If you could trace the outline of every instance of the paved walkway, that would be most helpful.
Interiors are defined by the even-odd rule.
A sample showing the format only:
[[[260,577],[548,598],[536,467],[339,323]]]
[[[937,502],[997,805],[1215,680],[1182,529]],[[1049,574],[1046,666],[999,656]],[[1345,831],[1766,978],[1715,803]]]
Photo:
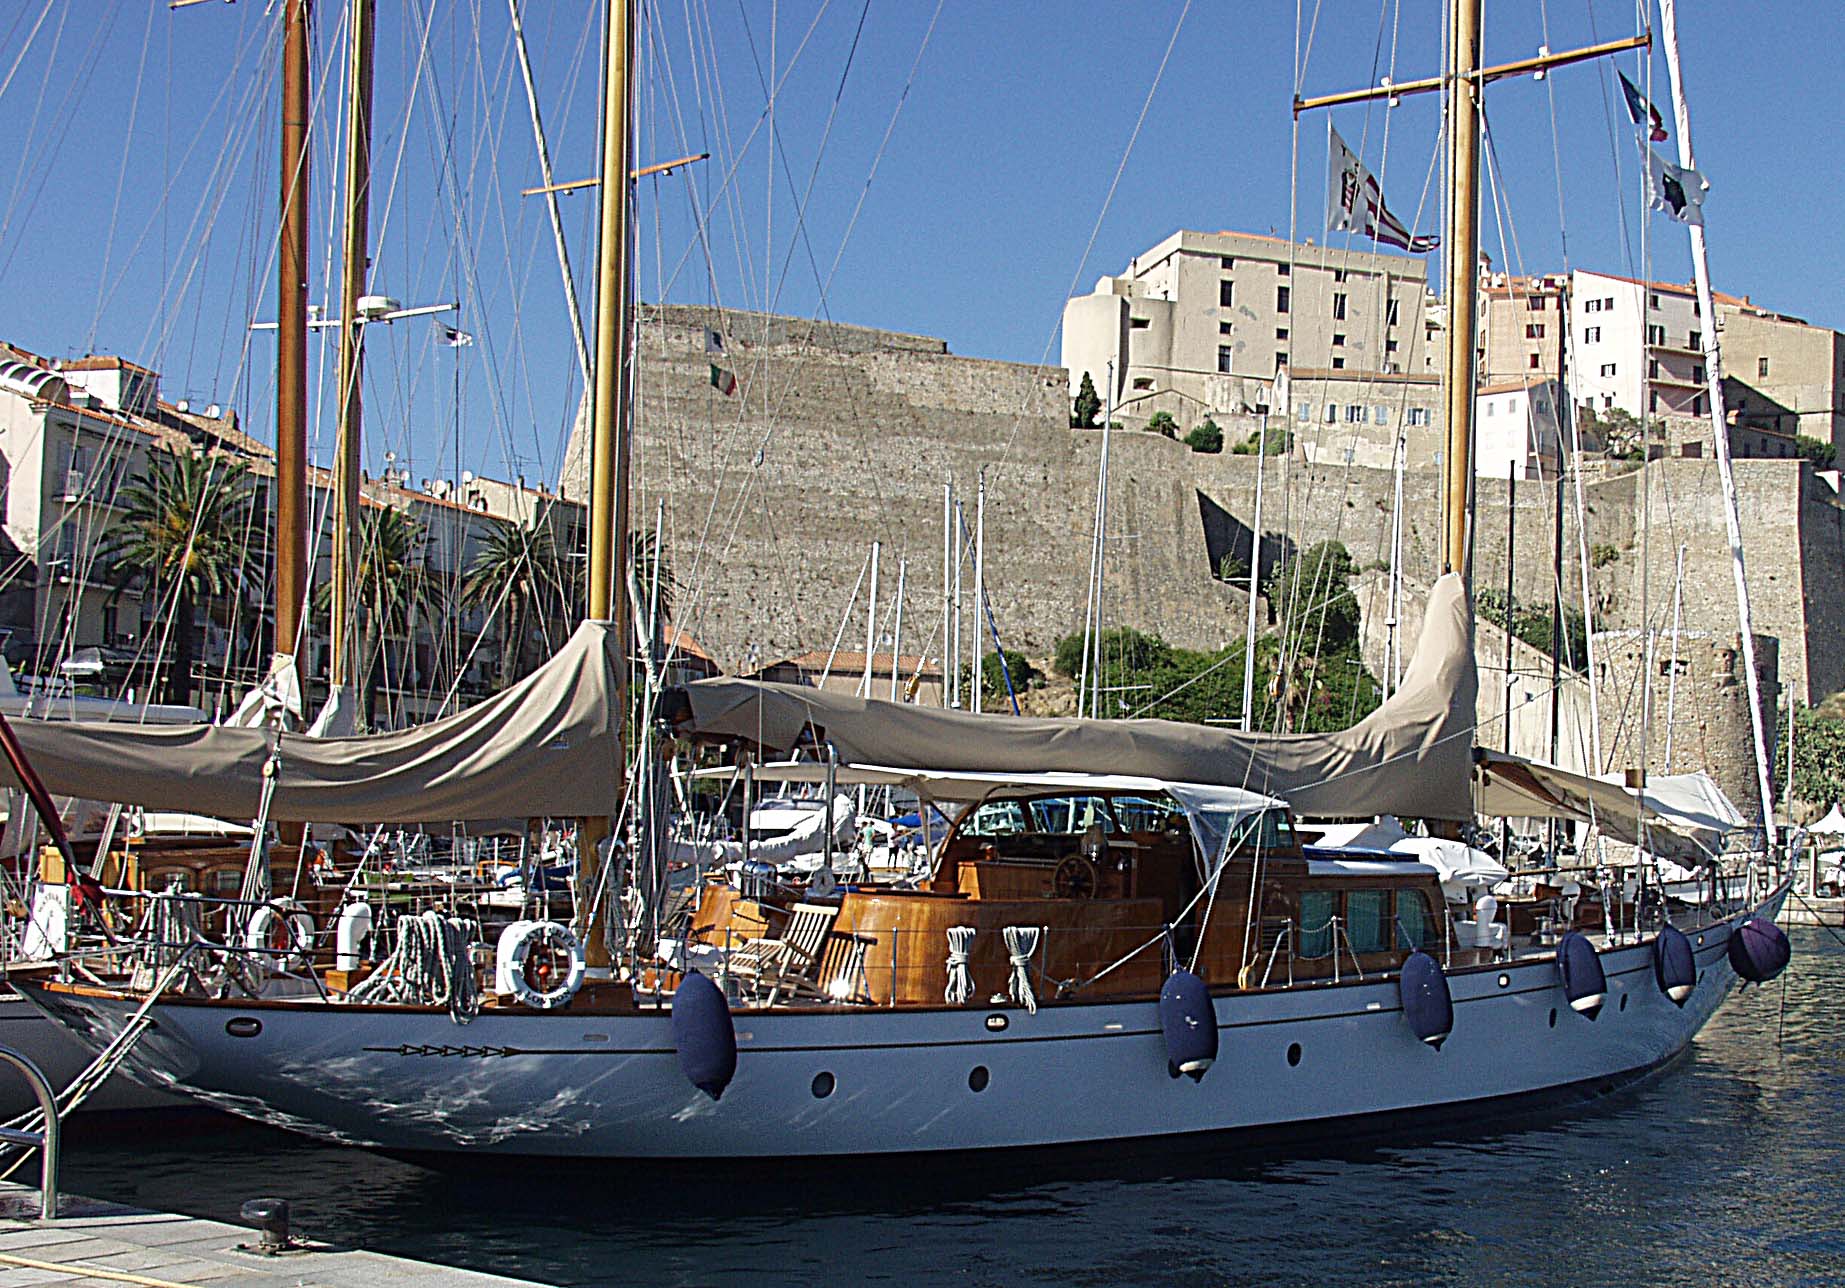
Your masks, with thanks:
[[[255,1246],[256,1232],[243,1227],[126,1207],[75,1196],[64,1196],[57,1222],[37,1221],[38,1197],[33,1187],[0,1183],[0,1288],[83,1285],[87,1288],[134,1285],[144,1288],[209,1285],[231,1288],[372,1288],[376,1286],[503,1288],[528,1282],[315,1243],[302,1250],[271,1256],[239,1250],[239,1244]]]

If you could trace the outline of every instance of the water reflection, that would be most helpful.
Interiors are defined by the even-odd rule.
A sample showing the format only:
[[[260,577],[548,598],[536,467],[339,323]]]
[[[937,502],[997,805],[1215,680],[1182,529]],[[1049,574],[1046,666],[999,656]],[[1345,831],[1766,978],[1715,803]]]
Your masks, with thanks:
[[[79,1142],[67,1152],[67,1187],[83,1193],[229,1220],[244,1198],[275,1192],[292,1199],[300,1227],[387,1252],[563,1284],[957,1280],[1009,1284],[1341,1283],[1427,1285],[1527,1282],[1688,1284],[1845,1282],[1845,1240],[1838,1142],[1844,1132],[1845,947],[1822,931],[1794,930],[1795,964],[1783,983],[1733,996],[1686,1058],[1642,1085],[1598,1102],[1487,1125],[1437,1122],[1387,1140],[1322,1145],[1302,1154],[1209,1144],[1180,1154],[1117,1149],[924,1164],[845,1162],[797,1169],[660,1167],[649,1163],[434,1170],[241,1125],[199,1124],[148,1149],[142,1129]]]

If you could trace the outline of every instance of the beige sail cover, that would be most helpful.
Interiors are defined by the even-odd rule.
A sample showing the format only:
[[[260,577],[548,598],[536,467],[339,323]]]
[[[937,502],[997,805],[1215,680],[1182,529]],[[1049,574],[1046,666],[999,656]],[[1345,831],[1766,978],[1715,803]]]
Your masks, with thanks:
[[[546,666],[494,697],[458,714],[402,732],[326,739],[286,733],[280,737],[280,773],[269,816],[276,821],[407,823],[513,817],[603,815],[614,811],[618,786],[620,699],[616,635],[610,623],[584,623]],[[90,722],[17,721],[13,724],[29,761],[53,793],[238,820],[256,817],[273,736],[266,730],[223,726],[146,727]],[[0,785],[14,785],[13,775],[0,759]]]
[[[1470,820],[1470,764],[1476,692],[1471,610],[1461,578],[1447,574],[1431,590],[1424,629],[1398,692],[1350,729],[1328,734],[1259,734],[1153,719],[1111,721],[981,715],[867,699],[800,686],[718,678],[689,684],[692,734],[746,739],[777,752],[790,750],[808,726],[824,731],[843,761],[918,770],[1107,772],[1173,781],[1238,787],[1285,799],[1303,816],[1383,815]]]
[[[1592,777],[1504,752],[1482,749],[1476,752],[1474,774],[1476,810],[1485,816],[1557,819],[1592,824],[1612,840],[1643,847],[1659,857],[1693,861],[1721,852],[1727,835],[1748,829],[1748,821],[1707,774],[1659,775],[1648,781],[1642,801],[1640,794],[1609,777]]]

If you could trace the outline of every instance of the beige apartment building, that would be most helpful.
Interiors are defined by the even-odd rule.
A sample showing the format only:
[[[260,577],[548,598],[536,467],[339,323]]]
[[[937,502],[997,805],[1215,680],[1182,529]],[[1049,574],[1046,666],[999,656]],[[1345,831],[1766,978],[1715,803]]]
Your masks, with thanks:
[[[1694,457],[1710,452],[1705,324],[1692,286],[1578,270],[1569,275],[1515,276],[1492,274],[1484,281],[1480,355],[1482,381],[1491,384],[1565,376],[1574,404],[1602,416],[1616,409],[1663,422],[1663,450]],[[1833,442],[1845,427],[1845,335],[1758,306],[1747,297],[1714,294],[1724,359],[1724,409],[1733,451],[1745,456],[1788,457],[1796,454],[1796,433]]]
[[[1772,416],[1781,433],[1804,435],[1845,448],[1845,334],[1756,307],[1745,297],[1739,305],[1717,300],[1724,362],[1726,407],[1744,412],[1752,421]]]
[[[1563,371],[1564,338],[1568,328],[1566,315],[1567,279],[1559,275],[1519,276],[1491,274],[1482,287],[1481,341],[1478,354],[1480,383],[1489,385],[1555,377]]]
[[[1140,423],[1157,411],[1168,411],[1183,428],[1209,415],[1262,414],[1279,405],[1273,380],[1281,368],[1345,373],[1413,374],[1427,372],[1427,269],[1423,259],[1245,233],[1179,231],[1132,260],[1123,274],[1101,278],[1091,294],[1068,300],[1063,314],[1062,357],[1073,394],[1087,373],[1103,396],[1112,363],[1117,419]]]
[[[123,651],[145,671],[148,646],[168,628],[136,582],[120,588],[99,557],[103,537],[123,516],[120,493],[160,453],[219,452],[249,465],[255,514],[248,540],[259,567],[271,560],[268,517],[275,470],[273,452],[238,429],[235,412],[161,399],[158,373],[118,357],[93,355],[58,362],[0,342],[0,495],[4,500],[4,538],[0,543],[0,628],[16,663],[27,675],[50,674],[79,650]],[[583,507],[544,488],[463,473],[456,482],[425,479],[414,485],[405,471],[388,467],[383,477],[362,481],[362,507],[403,509],[414,518],[419,535],[416,561],[450,610],[440,622],[417,619],[407,636],[381,642],[386,687],[400,689],[399,707],[419,717],[436,714],[441,693],[452,687],[468,700],[499,686],[504,622],[490,607],[461,605],[456,594],[469,568],[492,539],[507,528],[548,528],[565,559],[583,548]],[[267,662],[272,627],[265,595],[273,576],[265,570],[231,598],[201,605],[195,641],[196,679],[207,691],[207,705],[235,698]],[[309,508],[320,524],[309,540],[316,585],[327,580],[332,539],[329,472],[309,469]],[[527,623],[518,650],[530,666],[567,624]],[[308,676],[324,672],[327,648],[323,625],[317,613],[303,651]]]

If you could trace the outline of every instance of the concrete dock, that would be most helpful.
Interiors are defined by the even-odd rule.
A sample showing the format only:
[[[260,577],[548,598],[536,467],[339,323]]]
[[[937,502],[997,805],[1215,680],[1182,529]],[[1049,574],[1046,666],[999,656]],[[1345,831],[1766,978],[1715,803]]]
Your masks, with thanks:
[[[97,1288],[124,1284],[147,1288],[184,1288],[206,1284],[228,1288],[370,1288],[393,1285],[499,1288],[532,1282],[439,1266],[298,1238],[299,1248],[274,1254],[251,1251],[259,1243],[256,1230],[207,1220],[150,1211],[69,1195],[63,1197],[56,1222],[38,1221],[38,1191],[32,1186],[0,1183],[0,1288],[75,1285]]]
[[[1784,905],[1780,919],[1783,924],[1840,928],[1845,926],[1845,898],[1803,895],[1795,892]]]

